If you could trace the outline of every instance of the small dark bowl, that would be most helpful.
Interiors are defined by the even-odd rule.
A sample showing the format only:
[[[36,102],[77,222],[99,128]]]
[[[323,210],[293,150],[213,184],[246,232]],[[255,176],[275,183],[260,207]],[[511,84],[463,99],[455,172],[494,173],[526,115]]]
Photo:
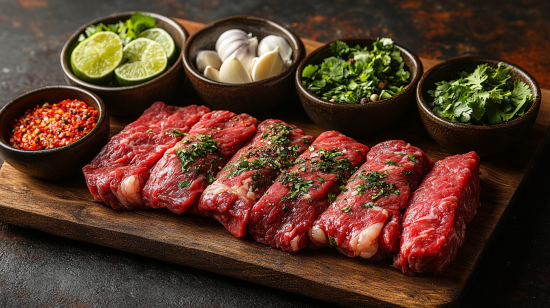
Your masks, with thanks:
[[[411,82],[402,92],[390,98],[365,104],[346,104],[334,103],[317,96],[302,85],[302,72],[308,64],[318,65],[322,63],[324,59],[331,56],[330,46],[334,41],[325,44],[308,55],[300,64],[296,72],[296,85],[301,103],[310,118],[318,125],[327,130],[335,130],[350,136],[363,136],[379,132],[399,124],[402,119],[413,110],[415,88],[423,72],[422,63],[416,55],[406,48],[396,43],[393,44],[400,50],[407,69],[410,73]],[[347,38],[338,40],[346,43],[351,46],[359,45],[372,47],[372,43],[376,41],[376,38]]]
[[[541,105],[541,91],[535,79],[528,73],[519,67],[511,63],[497,59],[479,56],[463,56],[440,63],[429,70],[420,80],[416,93],[417,105],[425,128],[432,138],[442,146],[454,153],[462,153],[474,151],[481,157],[488,157],[496,155],[510,148],[516,144],[529,133],[536,120]],[[497,67],[499,62],[512,69],[510,72],[512,81],[519,80],[525,82],[531,89],[534,101],[529,110],[522,116],[513,120],[499,124],[484,126],[462,124],[450,121],[436,114],[429,106],[427,102],[433,100],[427,91],[436,89],[435,82],[455,80],[459,77],[458,73],[464,71],[472,73],[478,65],[486,63],[493,67]]]
[[[45,179],[58,179],[71,177],[82,173],[81,168],[91,161],[108,141],[109,137],[109,120],[105,106],[101,99],[91,92],[80,88],[63,85],[40,88],[22,95],[12,101],[0,110],[0,156],[8,163],[16,169],[29,175]],[[11,126],[14,120],[19,118],[29,109],[46,102],[56,103],[68,99],[78,99],[95,108],[100,112],[98,122],[91,132],[82,138],[68,145],[52,149],[32,151],[17,149],[10,145]]]
[[[83,26],[74,33],[72,35],[63,47],[60,58],[66,81],[71,85],[80,87],[93,92],[102,98],[111,115],[123,117],[137,117],[155,101],[163,101],[168,104],[177,104],[182,100],[178,96],[178,89],[183,87],[185,76],[181,65],[182,59],[181,54],[168,70],[159,76],[151,80],[144,83],[132,86],[109,87],[91,84],[77,78],[72,71],[70,61],[71,53],[78,44],[78,38],[80,34],[84,33],[85,29],[90,26],[99,23],[110,24],[129,19],[134,12],[124,12],[115,14],[94,20]],[[167,17],[152,13],[142,12],[143,15],[148,15],[156,19],[156,23],[157,27],[164,29],[171,35],[175,43],[178,54],[182,50],[188,35],[187,31],[178,23]]]
[[[305,48],[299,37],[282,25],[267,19],[251,16],[234,16],[210,23],[189,38],[184,48],[183,55],[184,68],[187,75],[198,95],[207,105],[213,109],[229,110],[239,113],[244,112],[251,113],[267,110],[283,102],[294,89],[293,84],[294,73],[298,65],[305,55]],[[215,45],[218,38],[222,33],[230,29],[240,29],[257,37],[259,41],[268,35],[277,35],[285,38],[293,50],[293,60],[290,66],[278,75],[260,81],[242,84],[233,84],[217,82],[207,78],[196,69],[195,62],[196,56],[199,50],[215,50]]]

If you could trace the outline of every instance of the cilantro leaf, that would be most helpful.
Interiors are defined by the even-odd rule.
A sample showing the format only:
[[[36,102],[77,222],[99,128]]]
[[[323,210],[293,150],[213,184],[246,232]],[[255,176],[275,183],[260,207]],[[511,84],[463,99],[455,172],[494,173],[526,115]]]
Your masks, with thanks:
[[[520,81],[511,82],[510,68],[505,67],[504,63],[499,63],[495,69],[487,64],[480,64],[472,73],[464,72],[458,73],[460,79],[436,82],[436,88],[428,90],[428,94],[435,99],[429,103],[430,107],[439,115],[451,121],[474,125],[485,125],[498,124],[521,116],[533,104],[533,96],[529,86]]]

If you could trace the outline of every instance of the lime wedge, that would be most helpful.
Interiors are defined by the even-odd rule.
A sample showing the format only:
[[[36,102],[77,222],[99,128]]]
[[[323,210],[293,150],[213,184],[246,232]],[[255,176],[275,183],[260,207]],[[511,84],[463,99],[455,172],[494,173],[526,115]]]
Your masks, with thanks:
[[[175,44],[172,38],[168,32],[161,28],[152,28],[140,33],[139,37],[147,38],[155,41],[161,45],[166,53],[168,59],[168,63],[172,63],[176,60],[177,56]]]
[[[98,32],[80,43],[73,51],[71,55],[71,65],[73,72],[77,78],[90,83],[102,85],[107,85],[113,78],[113,72],[121,63],[123,55],[123,47],[122,42],[119,36],[112,32]]]
[[[117,81],[122,86],[134,85],[145,82],[154,78],[164,72],[167,67],[167,59],[165,51],[160,44],[152,40],[145,38],[138,38],[125,46],[123,50],[123,56],[126,62],[118,67],[115,71]]]

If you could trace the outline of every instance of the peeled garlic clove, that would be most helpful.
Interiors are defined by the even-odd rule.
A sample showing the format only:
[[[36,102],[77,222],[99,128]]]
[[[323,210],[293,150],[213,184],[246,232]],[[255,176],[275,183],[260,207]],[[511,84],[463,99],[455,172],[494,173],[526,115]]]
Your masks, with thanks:
[[[209,50],[199,50],[197,54],[196,60],[197,68],[201,73],[203,73],[206,67],[209,66],[217,70],[221,69],[220,68],[222,63],[217,53],[217,52]]]
[[[251,77],[252,75],[252,71],[255,64],[258,59],[258,57],[254,57],[252,60],[251,64],[248,70],[249,73]]]
[[[248,83],[252,81],[247,71],[243,65],[240,60],[235,57],[235,54],[234,54],[225,61],[224,61],[220,69],[220,81],[227,83]]]
[[[209,65],[205,67],[204,73],[205,77],[215,81],[221,82],[220,77],[220,72],[216,69]]]
[[[247,34],[243,31],[235,29],[225,31],[219,38],[216,43],[216,50],[222,62],[226,61],[231,55],[238,51],[237,59],[238,57],[244,65],[249,65],[252,58],[256,57],[256,52],[258,41],[256,37],[252,37],[252,34]]]
[[[261,56],[266,53],[275,50],[276,47],[279,47],[279,53],[286,68],[288,66],[292,63],[292,58],[293,50],[287,41],[287,40],[280,36],[273,35],[269,35],[260,41],[258,48],[258,56]]]
[[[256,60],[251,74],[253,81],[258,81],[269,78],[278,74],[282,72],[284,68],[283,62],[279,54],[279,50],[278,45],[275,50],[265,53]]]

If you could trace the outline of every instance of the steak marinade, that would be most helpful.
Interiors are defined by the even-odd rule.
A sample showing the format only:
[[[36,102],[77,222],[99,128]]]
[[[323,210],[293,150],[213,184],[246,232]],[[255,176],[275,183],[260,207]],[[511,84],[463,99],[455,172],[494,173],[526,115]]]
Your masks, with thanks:
[[[151,172],[151,176],[143,190],[143,198],[145,206],[153,208],[167,208],[178,215],[184,212],[196,202],[206,187],[214,181],[215,176],[225,164],[253,135],[256,129],[256,119],[247,114],[238,115],[228,111],[213,111],[203,116],[198,123],[193,126],[189,133],[183,140],[167,151]]]
[[[334,246],[342,253],[350,257],[360,256],[364,258],[370,258],[376,255],[375,259],[380,259],[386,257],[391,257],[399,251],[399,239],[401,232],[401,210],[405,208],[412,192],[417,186],[432,164],[423,151],[400,140],[391,140],[375,145],[367,155],[367,161],[350,179],[343,193],[339,195],[335,202],[325,211],[313,225],[309,233],[312,247],[329,246]]]
[[[410,204],[403,217],[403,230],[401,238],[399,255],[394,259],[394,266],[407,275],[434,275],[441,274],[455,258],[459,249],[464,242],[466,225],[470,222],[480,206],[480,201],[479,158],[475,151],[461,155],[451,156],[437,162],[432,169],[426,176],[411,198]]]
[[[168,106],[161,102],[156,102],[142,114],[140,118],[126,126],[123,130],[111,138],[96,157],[82,169],[89,189],[96,201],[104,202],[117,210],[145,209],[142,200],[142,188],[148,180],[151,169],[164,153],[182,139],[182,133],[188,132],[192,126],[198,122],[202,116],[210,111],[208,107],[191,105],[186,107]]]
[[[298,156],[305,151],[314,138],[305,134],[302,130],[279,120],[267,119],[259,125],[253,138],[247,145],[237,152],[223,170],[218,173],[216,181],[204,191],[198,204],[199,214],[212,217],[219,221],[236,237],[240,237],[246,234],[251,208],[265,192],[280,172],[293,165]]]
[[[250,215],[249,231],[257,241],[287,251],[295,252],[305,247],[309,242],[307,232],[315,220],[327,207],[333,200],[354,170],[363,163],[368,147],[359,143],[352,139],[334,131],[329,131],[321,134],[308,149],[298,159],[295,164],[290,170],[282,172],[277,178],[275,182],[254,206]]]

